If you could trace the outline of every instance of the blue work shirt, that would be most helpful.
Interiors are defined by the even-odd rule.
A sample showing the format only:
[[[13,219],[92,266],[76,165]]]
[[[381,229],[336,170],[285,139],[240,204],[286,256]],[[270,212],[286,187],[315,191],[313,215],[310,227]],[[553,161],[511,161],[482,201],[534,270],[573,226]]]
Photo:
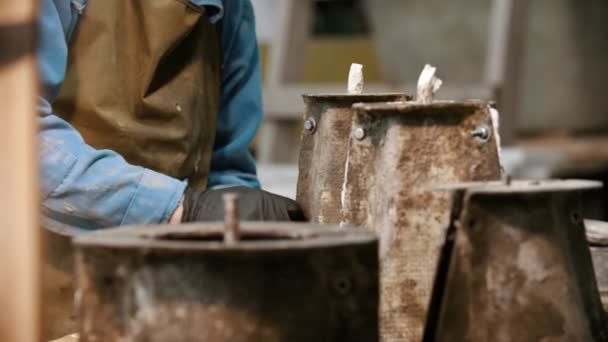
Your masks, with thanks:
[[[39,132],[42,208],[45,227],[60,233],[71,234],[83,231],[133,224],[154,224],[167,222],[179,204],[187,184],[183,181],[128,163],[114,151],[97,150],[86,144],[81,136],[70,124],[53,114],[52,105],[63,83],[66,71],[70,38],[77,25],[79,15],[86,10],[86,0],[40,0],[40,38],[38,54],[41,91],[39,98]],[[213,23],[222,20],[221,38],[223,59],[220,106],[208,183],[208,187],[242,185],[252,187],[259,187],[254,160],[248,149],[262,119],[261,75],[253,9],[250,0],[190,0],[193,4],[206,7],[209,19]],[[95,75],[91,75],[90,82],[95,82]]]

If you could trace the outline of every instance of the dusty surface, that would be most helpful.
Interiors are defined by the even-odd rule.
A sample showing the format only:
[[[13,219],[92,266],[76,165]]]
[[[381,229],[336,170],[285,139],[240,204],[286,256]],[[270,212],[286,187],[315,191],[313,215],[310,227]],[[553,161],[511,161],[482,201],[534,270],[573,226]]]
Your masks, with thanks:
[[[596,277],[603,304],[608,313],[608,247],[591,247],[591,252],[595,269]]]
[[[341,194],[344,181],[344,171],[349,139],[351,134],[352,104],[360,102],[375,102],[405,100],[407,95],[399,94],[376,95],[332,95],[304,96],[306,107],[304,120],[314,120],[315,126],[313,131],[302,130],[297,193],[297,200],[303,208],[306,216],[312,223],[323,223],[336,224],[340,222]]]
[[[272,342],[277,341],[373,341],[378,339],[378,263],[376,238],[366,232],[356,233],[337,228],[303,225],[242,223],[241,242],[231,245],[223,245],[217,224],[174,227],[156,227],[132,228],[80,239],[77,243],[77,303],[82,341],[129,341],[133,342],[200,341]]]
[[[440,317],[433,341],[605,341],[608,337],[605,315],[602,308],[580,214],[582,210],[578,190],[565,188],[541,191],[515,188],[511,191],[473,192],[462,196],[463,208],[452,224],[456,229],[456,237],[440,312]]]
[[[495,141],[491,139],[482,145],[469,133],[481,124],[493,127],[488,105],[480,102],[464,103],[436,103],[432,105],[396,104],[360,106],[353,120],[353,129],[359,127],[366,131],[366,138],[360,141],[351,139],[347,167],[342,218],[345,223],[360,224],[377,233],[380,238],[381,262],[381,335],[383,341],[420,341],[421,339],[439,253],[448,223],[449,204],[447,194],[432,191],[432,186],[455,182],[500,179],[500,169]]]

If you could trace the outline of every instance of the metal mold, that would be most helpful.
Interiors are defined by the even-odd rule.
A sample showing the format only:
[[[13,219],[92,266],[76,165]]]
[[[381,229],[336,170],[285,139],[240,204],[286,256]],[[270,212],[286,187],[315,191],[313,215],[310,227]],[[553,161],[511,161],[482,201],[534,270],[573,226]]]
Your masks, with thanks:
[[[470,136],[471,130],[482,125],[493,127],[488,103],[472,101],[463,103],[439,102],[429,105],[407,102],[387,104],[363,104],[354,106],[353,127],[362,127],[368,136],[363,141],[350,141],[343,195],[342,224],[360,225],[377,233],[380,239],[381,269],[381,338],[385,341],[421,341],[439,253],[448,221],[449,199],[447,194],[434,192],[431,187],[437,184],[472,181],[499,180],[501,175],[496,142],[492,136],[486,144],[480,144]]]
[[[608,326],[596,284],[591,257],[585,236],[585,229],[582,220],[573,220],[573,214],[582,212],[580,191],[601,186],[600,182],[566,181],[534,182],[514,181],[510,186],[498,183],[459,185],[452,188],[451,217],[439,266],[428,317],[424,341],[583,341],[608,341]]]
[[[299,176],[297,190],[297,199],[309,221],[316,223],[338,224],[340,221],[341,193],[344,180],[344,168],[346,159],[348,143],[351,134],[352,104],[363,102],[374,102],[403,101],[410,98],[404,94],[369,94],[358,95],[336,94],[326,94],[324,95],[304,95],[306,109],[304,114],[305,126],[301,136],[301,146],[299,160]]]
[[[587,239],[589,243],[599,289],[603,304],[606,310],[608,310],[608,223],[599,221],[589,220],[585,220]]]
[[[178,226],[128,227],[81,236],[75,239],[76,261],[77,308],[81,341],[144,341],[148,342],[187,341],[271,341],[378,341],[378,270],[377,241],[373,235],[359,230],[346,230],[331,226],[283,223],[239,223],[238,234],[227,235],[223,224],[201,224]]]

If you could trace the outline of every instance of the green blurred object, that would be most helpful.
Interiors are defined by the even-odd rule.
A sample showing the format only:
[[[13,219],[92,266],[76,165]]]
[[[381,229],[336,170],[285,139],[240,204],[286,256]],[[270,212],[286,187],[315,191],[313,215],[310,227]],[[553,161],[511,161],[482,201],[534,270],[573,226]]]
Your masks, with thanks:
[[[337,36],[335,37],[329,37],[317,38],[310,41],[306,49],[306,61],[303,83],[344,83],[346,90],[346,85],[349,68],[352,63],[358,63],[364,65],[365,82],[381,82],[383,78],[375,50],[375,44],[371,36],[366,36],[344,37]],[[266,75],[266,70],[270,62],[270,51],[269,46],[263,44],[260,48],[264,78]]]

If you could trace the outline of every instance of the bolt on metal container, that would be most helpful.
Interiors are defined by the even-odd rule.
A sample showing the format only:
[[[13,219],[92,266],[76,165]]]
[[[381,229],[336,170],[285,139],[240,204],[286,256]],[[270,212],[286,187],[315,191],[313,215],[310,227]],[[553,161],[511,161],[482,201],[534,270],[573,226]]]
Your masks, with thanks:
[[[599,289],[604,307],[608,310],[608,222],[597,221],[593,220],[585,220],[585,222],[587,237],[589,243]]]
[[[341,196],[344,180],[344,169],[349,138],[351,133],[352,104],[362,102],[380,102],[401,101],[408,100],[408,96],[404,94],[363,94],[359,95],[341,94],[327,95],[303,95],[306,106],[304,116],[304,126],[301,137],[301,145],[299,161],[299,176],[297,188],[297,201],[301,205],[306,216],[312,223],[338,224],[340,220]]]
[[[455,182],[497,180],[502,176],[489,104],[481,101],[463,102],[436,102],[430,105],[407,102],[387,104],[355,104],[352,128],[354,137],[350,140],[343,196],[342,223],[360,225],[378,233],[380,240],[381,268],[381,340],[386,341],[421,341],[436,265],[444,235],[444,229],[448,222],[449,203],[447,194],[431,191],[434,185]]]
[[[76,238],[76,303],[81,341],[130,341],[134,342],[209,341],[263,342],[286,341],[378,341],[378,262],[376,238],[369,232],[344,230],[336,226],[318,226],[288,223],[242,223],[235,234],[234,222],[230,221],[231,226],[226,230],[221,224],[131,227],[109,230]]]
[[[437,274],[424,341],[608,341],[608,324],[601,303],[583,224],[581,194],[582,190],[600,187],[601,183],[571,180],[567,181],[544,181],[540,182],[514,181],[509,185],[499,183],[454,185],[452,195],[452,214]]]

